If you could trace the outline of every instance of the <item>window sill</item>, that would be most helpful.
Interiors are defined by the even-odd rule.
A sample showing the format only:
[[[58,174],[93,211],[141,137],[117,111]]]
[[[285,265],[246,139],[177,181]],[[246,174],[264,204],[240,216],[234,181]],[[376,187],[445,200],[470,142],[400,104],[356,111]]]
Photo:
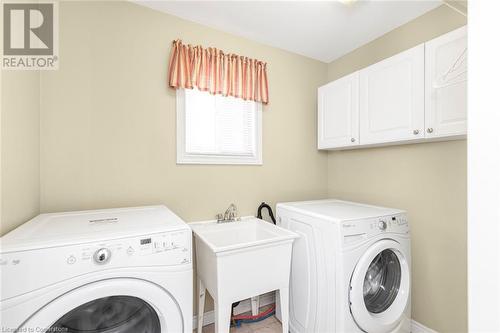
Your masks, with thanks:
[[[177,164],[180,165],[190,164],[205,165],[263,165],[262,156],[258,157],[252,156],[248,157],[226,156],[219,156],[215,155],[211,156],[195,155],[186,155],[182,156],[177,156]]]

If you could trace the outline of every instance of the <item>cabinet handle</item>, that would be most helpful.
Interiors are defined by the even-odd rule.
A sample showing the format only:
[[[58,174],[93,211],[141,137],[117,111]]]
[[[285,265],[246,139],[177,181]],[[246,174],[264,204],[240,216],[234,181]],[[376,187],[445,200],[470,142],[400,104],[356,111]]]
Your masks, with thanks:
[[[414,135],[417,135],[421,132],[417,129],[415,129],[413,132]]]
[[[356,141],[355,138],[351,138],[351,142],[355,142]]]
[[[432,133],[433,132],[433,128],[428,128],[427,131],[427,133]]]

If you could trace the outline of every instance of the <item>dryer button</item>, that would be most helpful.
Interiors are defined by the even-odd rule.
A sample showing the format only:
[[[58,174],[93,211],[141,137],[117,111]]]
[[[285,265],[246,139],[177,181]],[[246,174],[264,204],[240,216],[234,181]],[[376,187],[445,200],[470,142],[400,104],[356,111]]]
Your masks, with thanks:
[[[109,249],[105,248],[101,248],[94,253],[94,261],[98,264],[104,264],[109,261],[109,260],[111,256],[111,252]]]
[[[67,258],[67,263],[71,265],[75,263],[76,261],[76,257],[72,255]]]

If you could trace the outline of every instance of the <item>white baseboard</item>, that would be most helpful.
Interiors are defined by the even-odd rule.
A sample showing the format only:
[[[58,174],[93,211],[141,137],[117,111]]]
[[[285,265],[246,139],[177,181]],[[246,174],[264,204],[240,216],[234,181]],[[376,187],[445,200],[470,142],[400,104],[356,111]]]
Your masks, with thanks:
[[[414,320],[412,320],[411,323],[411,333],[437,333],[437,331],[433,330]]]
[[[241,301],[239,305],[234,309],[234,314],[239,314],[251,311],[251,306],[250,299],[246,299],[248,300]],[[270,292],[260,296],[260,307],[271,304],[275,302],[275,292]],[[214,323],[215,320],[214,315],[214,311],[209,311],[204,313],[203,320],[203,326],[205,326]],[[197,324],[198,320],[196,315],[193,318],[193,329],[197,329]]]

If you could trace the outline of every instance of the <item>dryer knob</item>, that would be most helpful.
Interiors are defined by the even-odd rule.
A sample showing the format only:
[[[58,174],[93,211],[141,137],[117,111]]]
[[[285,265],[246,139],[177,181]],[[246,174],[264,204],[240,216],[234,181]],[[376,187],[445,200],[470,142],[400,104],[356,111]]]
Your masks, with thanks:
[[[386,230],[387,228],[387,223],[385,221],[381,220],[380,222],[379,220],[378,227],[381,230]]]
[[[104,264],[108,262],[111,256],[111,252],[109,249],[105,248],[101,248],[95,252],[93,257],[95,262],[98,264]]]

